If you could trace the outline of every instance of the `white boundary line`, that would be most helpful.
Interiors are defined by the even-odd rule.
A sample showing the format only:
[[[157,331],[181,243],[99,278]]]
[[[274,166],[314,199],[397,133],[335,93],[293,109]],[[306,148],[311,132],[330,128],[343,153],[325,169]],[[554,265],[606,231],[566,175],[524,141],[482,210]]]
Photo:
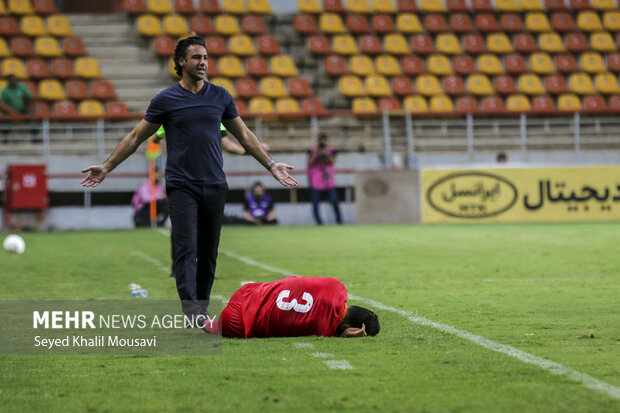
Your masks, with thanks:
[[[353,369],[353,366],[346,360],[332,360],[334,355],[330,353],[314,352],[309,354],[315,358],[330,359],[330,360],[323,360],[323,363],[329,367],[330,369],[349,370]],[[312,343],[302,342],[294,342],[292,345],[300,349],[310,350],[314,348],[314,346]]]

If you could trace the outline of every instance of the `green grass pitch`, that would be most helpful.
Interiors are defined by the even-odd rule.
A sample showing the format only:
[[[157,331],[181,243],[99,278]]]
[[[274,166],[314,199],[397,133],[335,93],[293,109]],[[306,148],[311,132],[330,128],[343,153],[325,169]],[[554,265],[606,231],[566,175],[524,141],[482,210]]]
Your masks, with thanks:
[[[242,340],[224,339],[222,355],[146,357],[116,356],[0,356],[0,410],[4,412],[115,412],[130,411],[169,412],[318,411],[487,412],[619,412],[620,401],[611,395],[447,333],[414,323],[397,312],[374,308],[381,320],[381,333],[374,338],[346,339],[309,337]],[[244,228],[224,227],[220,248],[299,275],[338,277],[352,294],[505,344],[596,378],[617,390],[620,386],[620,223],[591,224],[499,225],[430,225]],[[149,299],[176,299],[174,284],[166,272],[169,262],[169,238],[154,230],[22,234],[28,247],[21,257],[0,251],[0,300],[129,298],[128,284],[135,281],[150,291]],[[270,281],[283,276],[221,253],[213,294],[230,297],[243,280]],[[328,360],[339,360],[351,369],[330,368]]]

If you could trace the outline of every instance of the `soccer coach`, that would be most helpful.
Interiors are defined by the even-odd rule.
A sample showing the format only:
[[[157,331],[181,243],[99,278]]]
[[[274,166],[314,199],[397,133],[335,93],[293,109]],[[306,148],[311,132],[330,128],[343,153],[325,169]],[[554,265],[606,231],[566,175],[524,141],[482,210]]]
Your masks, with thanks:
[[[204,314],[214,281],[220,234],[228,185],[224,174],[220,130],[220,122],[235,136],[244,149],[268,170],[283,186],[297,186],[297,180],[288,173],[294,168],[287,164],[275,162],[265,151],[256,136],[247,127],[237,112],[234,100],[227,90],[206,81],[208,55],[204,41],[201,37],[192,36],[177,42],[174,55],[175,69],[181,80],[157,94],[151,101],[144,118],[118,145],[110,156],[102,164],[87,167],[81,172],[89,174],[80,182],[87,187],[97,187],[107,175],[136,150],[140,144],[152,136],[162,124],[166,130],[168,156],[166,168],[166,188],[173,235],[173,266],[178,293],[185,314],[195,316]]]

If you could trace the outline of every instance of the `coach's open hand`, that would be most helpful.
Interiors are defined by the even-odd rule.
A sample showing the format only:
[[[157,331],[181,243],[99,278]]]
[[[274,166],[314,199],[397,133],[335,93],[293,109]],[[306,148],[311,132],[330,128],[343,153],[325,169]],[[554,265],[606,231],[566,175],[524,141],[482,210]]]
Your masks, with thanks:
[[[282,185],[287,186],[292,186],[294,187],[298,185],[298,181],[287,172],[294,169],[294,167],[290,165],[283,163],[275,163],[271,166],[270,171],[274,178],[278,180]]]
[[[107,174],[107,170],[101,165],[96,165],[88,167],[82,170],[83,173],[90,173],[86,177],[82,179],[81,184],[86,187],[95,187],[99,185],[105,178]]]

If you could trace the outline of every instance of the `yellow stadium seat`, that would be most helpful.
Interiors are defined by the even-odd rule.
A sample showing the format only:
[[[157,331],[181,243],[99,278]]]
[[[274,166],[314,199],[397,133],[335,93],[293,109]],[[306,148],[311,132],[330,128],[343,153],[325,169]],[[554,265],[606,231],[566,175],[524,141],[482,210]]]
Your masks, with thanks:
[[[420,9],[425,12],[447,12],[446,7],[443,1],[441,0],[421,0],[419,1],[420,7]]]
[[[12,55],[12,54],[4,37],[0,37],[0,58],[8,57]]]
[[[359,52],[358,46],[356,42],[354,37],[348,34],[339,34],[332,37],[332,48],[333,52],[337,54],[348,55],[358,54]]]
[[[403,103],[403,107],[406,111],[414,113],[423,113],[428,112],[428,105],[426,100],[423,96],[417,95],[411,95],[413,96],[408,96],[404,99]]]
[[[547,93],[542,82],[542,81],[538,75],[531,73],[519,75],[518,82],[518,88],[521,93],[529,95],[539,95]]]
[[[620,31],[620,11],[606,11],[603,16],[603,25],[605,29],[611,31],[615,32]]]
[[[174,77],[179,78],[179,77],[176,73],[175,69],[175,65],[173,57],[170,57],[168,63],[168,69],[170,74]]]
[[[64,37],[73,36],[73,31],[69,20],[67,16],[60,14],[52,15],[47,17],[47,29],[50,35],[58,37]]]
[[[48,100],[66,100],[66,95],[61,82],[57,79],[44,79],[39,82],[38,89],[38,94],[41,99]]]
[[[486,74],[492,75],[496,75],[506,73],[499,58],[496,54],[492,54],[486,53],[478,56],[477,61],[478,70]]]
[[[245,5],[244,0],[221,0],[222,8],[225,13],[238,14],[244,14],[249,13]]]
[[[185,35],[189,33],[189,28],[185,17],[177,14],[172,14],[164,16],[163,21],[164,32],[168,35],[173,36],[181,36]]]
[[[541,11],[545,10],[545,6],[543,4],[542,0],[521,0],[521,8],[525,11]]]
[[[453,112],[454,110],[454,106],[452,101],[449,97],[444,95],[438,96],[432,96],[430,99],[430,112],[442,113]]]
[[[592,80],[588,74],[584,73],[574,73],[569,76],[568,80],[569,90],[572,92],[582,95],[592,94],[595,93],[595,89]]]
[[[266,97],[262,96],[258,96],[250,99],[248,109],[250,113],[257,114],[271,114],[275,112],[274,107],[272,100]]]
[[[384,36],[384,49],[386,53],[398,55],[406,55],[411,54],[411,50],[408,43],[406,38],[400,33],[391,33]]]
[[[74,69],[77,76],[87,79],[95,79],[103,77],[98,62],[95,58],[89,57],[81,57],[74,60]]]
[[[614,41],[610,33],[608,32],[598,32],[590,34],[590,46],[595,50],[603,52],[609,52],[617,50],[617,46]]]
[[[370,96],[377,97],[386,97],[392,95],[388,80],[382,75],[375,74],[365,77],[365,87],[367,92]]]
[[[452,66],[451,61],[446,55],[438,54],[433,54],[428,57],[426,62],[427,68],[429,72],[436,75],[441,76],[449,75],[454,73]]]
[[[531,105],[530,101],[527,96],[521,95],[510,95],[506,100],[506,104],[505,106],[508,111],[526,112],[531,110]]]
[[[600,10],[616,10],[619,8],[618,7],[614,0],[591,0],[592,6],[594,8]]]
[[[518,0],[495,0],[495,8],[500,11],[505,12],[512,12],[521,11],[521,8]]]
[[[238,34],[232,36],[229,40],[229,48],[231,53],[235,55],[243,56],[247,56],[256,55],[257,52],[252,39],[250,36],[243,34]]]
[[[442,95],[443,91],[439,81],[437,77],[433,75],[429,74],[424,74],[417,77],[415,83],[415,88],[417,92],[423,95],[429,96],[434,95]]]
[[[218,76],[213,78],[209,80],[209,82],[215,85],[222,87],[228,91],[231,95],[233,98],[237,98],[237,92],[231,79],[222,76]]]
[[[394,14],[398,11],[397,10],[394,6],[393,2],[390,0],[372,0],[372,10],[376,13],[381,13]]]
[[[599,31],[603,29],[602,24],[598,15],[595,11],[591,11],[587,10],[588,11],[582,11],[578,13],[577,20],[577,25],[581,30],[590,32],[593,31]]]
[[[301,109],[299,103],[296,99],[289,97],[284,98],[280,98],[276,100],[276,112],[280,114],[295,114],[300,113]]]
[[[271,98],[280,98],[288,96],[283,80],[281,78],[274,76],[268,76],[260,79],[259,83],[259,87],[260,93],[264,96]]]
[[[5,4],[4,0],[0,0],[0,16],[3,16],[8,14],[8,11],[5,5]],[[2,90],[1,87],[0,90]]]
[[[357,97],[352,100],[352,112],[358,114],[370,113],[374,113],[378,111],[378,108],[374,99],[367,97]]]
[[[319,27],[322,32],[330,34],[347,33],[348,31],[344,25],[341,16],[335,13],[324,13],[320,15],[319,22]]]
[[[36,37],[34,44],[35,53],[40,56],[45,57],[59,57],[63,55],[61,50],[57,39],[53,37],[47,36]]]
[[[217,15],[215,18],[215,30],[219,33],[225,35],[229,35],[240,34],[241,30],[236,17],[229,15]]]
[[[231,55],[219,57],[217,61],[218,69],[219,73],[223,76],[236,78],[237,77],[242,77],[246,76],[246,71],[242,62],[239,57]]]
[[[489,51],[494,53],[505,54],[512,53],[514,50],[509,38],[505,33],[494,33],[488,35],[486,39],[487,47]]]
[[[563,94],[558,97],[557,106],[559,110],[564,111],[577,111],[582,109],[580,98],[574,94]]]
[[[543,33],[539,35],[539,46],[541,50],[552,53],[560,53],[566,51],[563,41],[561,37],[558,33],[554,32],[547,33]]]
[[[495,94],[493,87],[489,79],[486,75],[482,74],[472,74],[467,77],[466,82],[466,87],[470,94],[479,96],[486,95],[491,95]]]
[[[380,55],[375,58],[375,66],[377,73],[387,76],[397,76],[403,74],[398,60],[394,56],[390,55]]]
[[[30,15],[34,14],[34,10],[30,1],[31,0],[8,0],[8,10],[10,14],[21,15]]]
[[[82,116],[105,116],[105,110],[103,104],[99,100],[87,99],[80,102],[78,106],[78,113]]]
[[[601,73],[607,70],[603,57],[597,52],[586,52],[581,55],[579,60],[580,64],[582,70],[589,73]]]
[[[402,33],[423,33],[424,29],[417,15],[412,13],[403,13],[397,15],[396,20],[396,26],[398,31]]]
[[[616,94],[620,93],[620,88],[618,84],[618,79],[614,74],[610,73],[600,73],[595,76],[595,82],[596,90],[604,94]]]
[[[299,12],[302,13],[317,14],[322,12],[323,10],[319,2],[319,0],[297,0]]]
[[[165,15],[170,14],[174,12],[170,0],[148,0],[146,5],[149,12],[154,14]]]
[[[375,73],[375,71],[372,59],[366,55],[355,55],[350,57],[349,62],[349,67],[352,74],[360,76],[366,76]]]
[[[367,14],[372,13],[372,9],[369,7],[368,2],[367,0],[347,0],[347,8],[350,13],[360,13]]]
[[[249,13],[254,14],[272,14],[273,12],[269,3],[269,0],[247,0],[247,4]]]
[[[529,58],[529,62],[530,70],[538,74],[551,74],[556,73],[552,58],[550,55],[544,52],[536,52],[531,54]]]
[[[548,19],[546,15],[542,12],[528,12],[525,17],[525,25],[528,31],[537,32],[547,32],[552,30]]]
[[[14,57],[10,57],[3,59],[1,70],[2,75],[6,77],[11,74],[15,76],[20,79],[27,79],[28,75],[25,64],[21,59]]]
[[[437,35],[436,42],[436,48],[438,52],[448,54],[463,54],[459,39],[454,33],[442,33]]]
[[[366,91],[364,87],[362,82],[358,76],[352,75],[344,75],[339,78],[338,85],[340,93],[344,96],[349,97],[358,97],[366,95]]]
[[[294,61],[290,55],[277,55],[270,58],[270,66],[272,74],[283,77],[291,77],[298,76],[299,72]]]
[[[43,19],[40,16],[32,15],[22,17],[20,21],[20,28],[23,33],[28,36],[34,37],[47,35],[47,31],[45,27]]]
[[[160,20],[157,16],[150,14],[140,15],[137,19],[137,23],[138,31],[141,35],[150,37],[159,36],[164,34],[161,24]]]

